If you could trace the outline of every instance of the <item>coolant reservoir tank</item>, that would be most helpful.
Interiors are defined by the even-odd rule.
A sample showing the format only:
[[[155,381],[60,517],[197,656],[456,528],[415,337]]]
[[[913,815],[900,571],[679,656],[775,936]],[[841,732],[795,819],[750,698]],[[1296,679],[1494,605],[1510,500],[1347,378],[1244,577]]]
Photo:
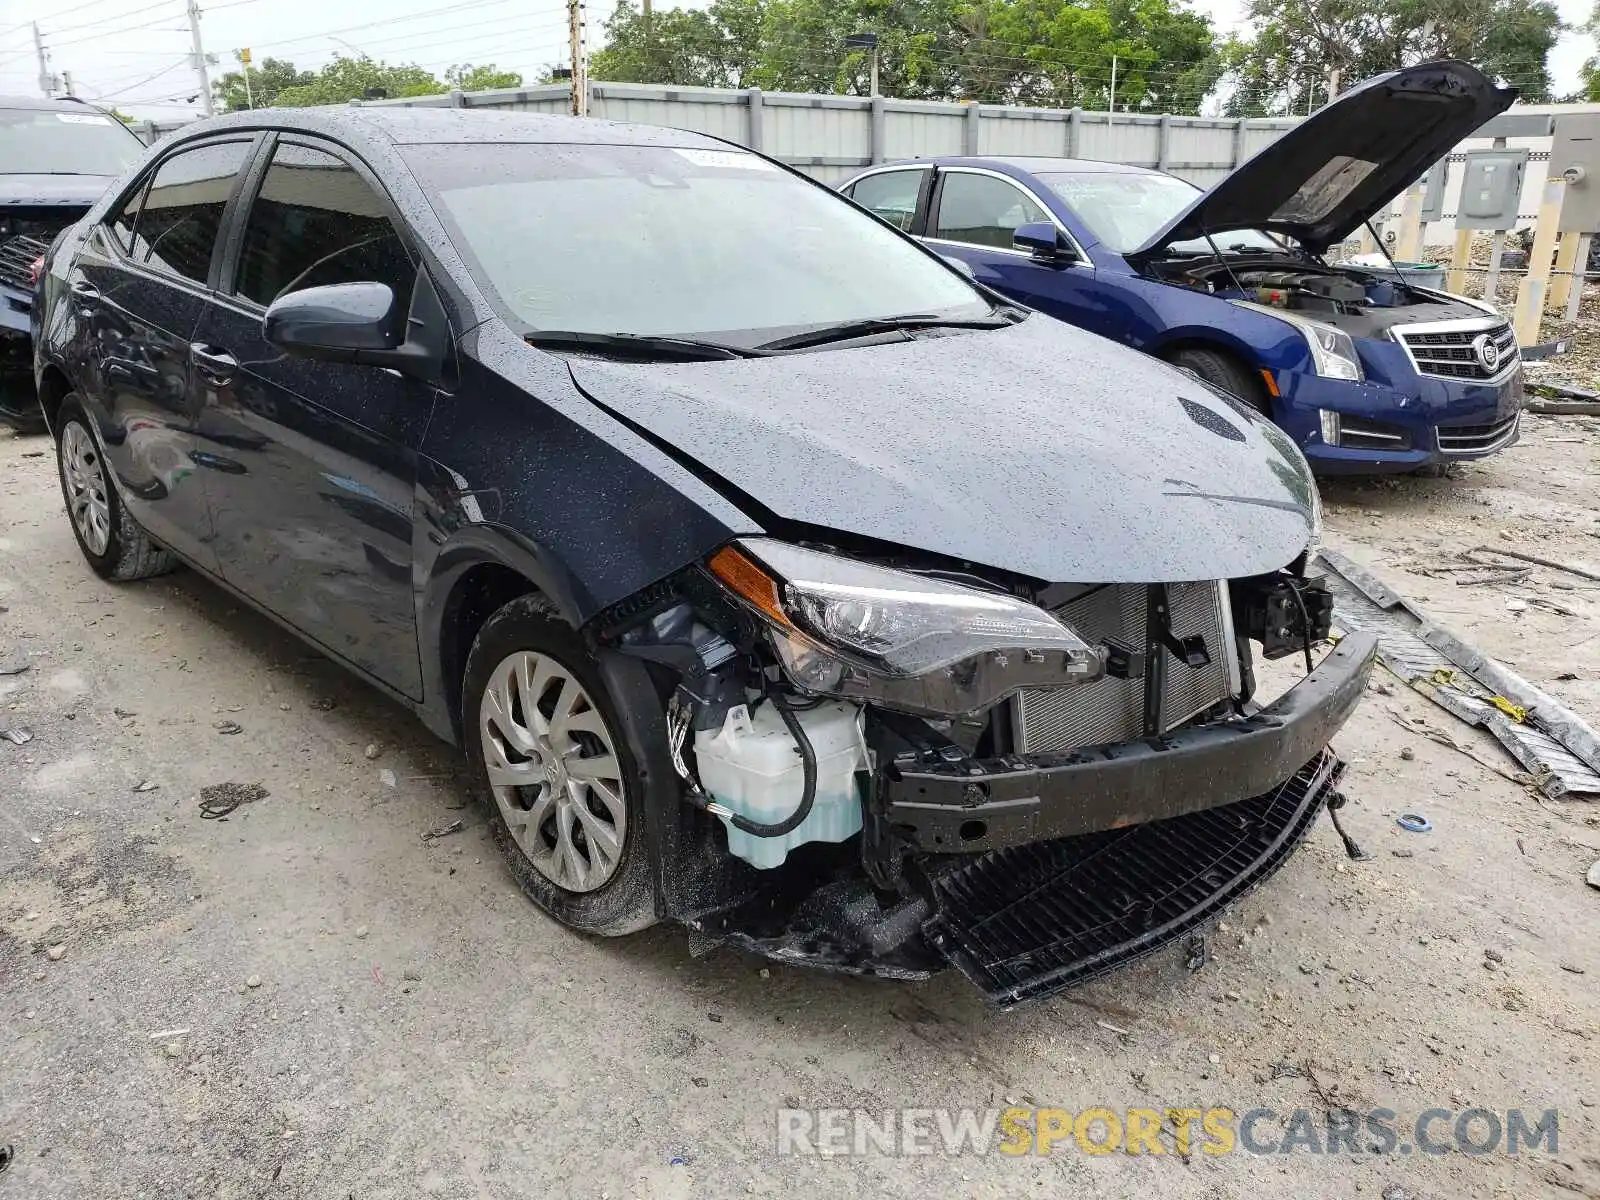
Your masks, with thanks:
[[[730,709],[721,729],[697,731],[694,746],[701,783],[717,802],[752,821],[770,825],[783,821],[795,811],[804,795],[803,763],[795,740],[772,703],[760,703],[753,713],[744,704]],[[861,830],[862,815],[855,774],[867,762],[860,707],[846,702],[824,702],[813,708],[793,710],[811,745],[818,765],[814,803],[808,818],[787,835],[764,838],[744,832],[723,817],[732,853],[761,869],[782,865],[791,849],[808,842],[841,842]]]

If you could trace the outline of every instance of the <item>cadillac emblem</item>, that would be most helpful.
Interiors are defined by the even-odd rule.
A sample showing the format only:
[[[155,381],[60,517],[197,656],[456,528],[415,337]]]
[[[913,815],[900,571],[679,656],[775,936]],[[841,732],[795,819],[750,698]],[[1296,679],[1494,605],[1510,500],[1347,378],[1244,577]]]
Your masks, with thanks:
[[[1472,344],[1474,354],[1479,364],[1487,374],[1492,375],[1496,373],[1502,361],[1502,352],[1490,333],[1479,334]]]

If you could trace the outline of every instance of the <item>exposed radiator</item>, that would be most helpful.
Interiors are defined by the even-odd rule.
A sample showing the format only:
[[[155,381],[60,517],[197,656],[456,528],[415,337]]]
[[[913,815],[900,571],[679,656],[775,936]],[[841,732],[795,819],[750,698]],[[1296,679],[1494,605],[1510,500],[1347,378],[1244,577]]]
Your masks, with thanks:
[[[1086,746],[1110,744],[1138,738],[1143,734],[1145,680],[1105,677],[1088,684],[1024,691],[1013,701],[1019,753],[1060,752]],[[1178,726],[1237,691],[1232,665],[1236,655],[1225,581],[1168,584],[1171,628],[1178,638],[1202,636],[1212,658],[1207,666],[1195,669],[1167,654],[1161,713],[1163,732]],[[1139,583],[1101,586],[1055,609],[1057,615],[1092,644],[1110,637],[1135,648],[1145,646],[1149,588]]]

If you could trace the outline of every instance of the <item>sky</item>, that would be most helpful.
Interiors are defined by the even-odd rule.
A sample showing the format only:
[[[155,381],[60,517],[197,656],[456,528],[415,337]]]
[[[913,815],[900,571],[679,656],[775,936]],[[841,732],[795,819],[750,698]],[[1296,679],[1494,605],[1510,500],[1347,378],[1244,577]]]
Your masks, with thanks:
[[[549,65],[568,57],[565,0],[200,0],[202,36],[206,52],[219,60],[212,75],[235,69],[234,50],[248,46],[257,62],[266,57],[288,58],[300,69],[315,69],[337,56],[364,53],[381,60],[416,63],[440,75],[453,63],[495,64],[535,81]],[[185,0],[0,0],[0,94],[38,94],[38,68],[31,23],[38,22],[52,73],[70,73],[75,93],[142,118],[172,120],[199,113]],[[1589,35],[1573,32],[1563,36],[1550,58],[1557,92],[1577,87],[1579,68],[1595,46]],[[1239,30],[1245,0],[1192,0],[1195,8],[1212,16],[1220,33]],[[599,23],[609,11],[611,0],[588,0],[590,48],[600,41]],[[1591,0],[1556,0],[1564,20],[1573,24],[1588,18]],[[657,0],[660,8],[673,7],[669,0]]]

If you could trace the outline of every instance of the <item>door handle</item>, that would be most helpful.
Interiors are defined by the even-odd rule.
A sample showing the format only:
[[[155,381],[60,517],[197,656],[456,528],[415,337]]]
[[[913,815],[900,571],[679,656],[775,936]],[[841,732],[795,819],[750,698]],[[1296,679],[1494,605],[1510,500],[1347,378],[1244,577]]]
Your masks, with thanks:
[[[224,351],[216,350],[201,343],[193,343],[190,348],[191,358],[198,371],[211,383],[218,386],[225,385],[230,382],[239,365],[235,358]]]
[[[92,316],[100,299],[100,291],[86,280],[74,280],[70,286],[74,306],[81,316]]]

